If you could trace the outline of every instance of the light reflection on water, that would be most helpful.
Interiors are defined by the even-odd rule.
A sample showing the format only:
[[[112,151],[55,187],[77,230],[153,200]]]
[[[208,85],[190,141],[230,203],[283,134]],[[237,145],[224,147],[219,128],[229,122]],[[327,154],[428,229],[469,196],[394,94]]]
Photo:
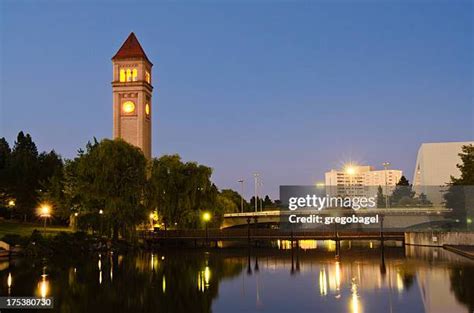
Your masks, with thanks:
[[[197,249],[172,249],[133,255],[99,254],[94,258],[71,260],[52,260],[39,264],[23,259],[11,260],[0,272],[0,295],[54,297],[56,312],[286,312],[349,312],[353,313],[382,312],[419,312],[442,313],[471,312],[474,306],[474,300],[467,290],[474,290],[474,262],[442,249],[409,247],[386,247],[382,249],[377,242],[342,243],[340,249],[331,241],[302,241],[295,245],[282,241],[275,243],[275,248],[238,248],[201,250]]]

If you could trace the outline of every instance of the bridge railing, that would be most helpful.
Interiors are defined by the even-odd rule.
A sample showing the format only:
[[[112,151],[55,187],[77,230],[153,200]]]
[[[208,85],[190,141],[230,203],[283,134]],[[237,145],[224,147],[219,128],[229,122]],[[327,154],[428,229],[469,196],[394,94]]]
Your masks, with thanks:
[[[152,232],[151,231],[142,233],[143,237],[150,239],[207,239],[211,240],[240,239],[250,238],[255,239],[297,239],[333,239],[337,237],[341,239],[348,238],[376,238],[380,237],[380,231],[365,231],[343,230],[336,233],[332,231],[299,230],[297,231],[274,229],[256,229],[249,228],[245,229],[215,229],[201,230],[163,230]],[[403,238],[403,232],[384,232],[383,237],[387,239],[394,238]]]

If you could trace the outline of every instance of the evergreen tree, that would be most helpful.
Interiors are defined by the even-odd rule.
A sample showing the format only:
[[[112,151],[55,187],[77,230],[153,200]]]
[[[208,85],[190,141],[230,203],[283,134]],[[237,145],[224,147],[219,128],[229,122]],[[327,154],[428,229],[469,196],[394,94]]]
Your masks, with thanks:
[[[39,170],[38,153],[37,148],[30,135],[20,132],[14,145],[11,155],[10,163],[8,168],[9,176],[9,181],[11,188],[11,193],[15,200],[15,206],[16,212],[20,214],[25,219],[31,219],[35,214],[34,209],[36,208],[37,204],[38,191],[40,187],[39,180]]]
[[[377,208],[386,208],[386,201],[384,193],[383,195],[383,190],[381,186],[378,186],[377,191]]]
[[[400,205],[407,204],[411,203],[415,195],[415,193],[412,189],[412,187],[409,182],[408,179],[407,180],[405,176],[402,176],[399,181],[396,185],[395,189],[392,194],[390,198],[390,202],[395,206]]]
[[[444,197],[446,201],[446,207],[452,209],[450,216],[451,218],[459,220],[462,226],[467,224],[465,222],[474,220],[474,212],[466,210],[474,206],[474,145],[467,145],[462,147],[462,152],[459,154],[461,161],[457,166],[461,173],[460,177],[458,178],[451,176],[451,181],[449,184],[449,188]]]
[[[9,145],[5,138],[1,137],[0,140],[0,207],[3,207],[7,205],[10,198],[10,190],[8,189],[9,185],[9,177],[8,168],[10,160],[11,154],[11,150]]]

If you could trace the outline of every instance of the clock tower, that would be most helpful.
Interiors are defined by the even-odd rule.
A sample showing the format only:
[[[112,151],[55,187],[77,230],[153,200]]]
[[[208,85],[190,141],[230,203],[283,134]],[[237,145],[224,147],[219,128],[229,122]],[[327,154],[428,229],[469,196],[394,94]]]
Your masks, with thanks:
[[[112,82],[113,96],[113,137],[122,139],[131,144],[140,148],[147,159],[151,159],[151,136],[152,92],[153,88],[151,84],[152,80],[152,64],[145,53],[134,33],[132,32],[125,41],[116,54],[112,57],[113,69],[113,78]]]

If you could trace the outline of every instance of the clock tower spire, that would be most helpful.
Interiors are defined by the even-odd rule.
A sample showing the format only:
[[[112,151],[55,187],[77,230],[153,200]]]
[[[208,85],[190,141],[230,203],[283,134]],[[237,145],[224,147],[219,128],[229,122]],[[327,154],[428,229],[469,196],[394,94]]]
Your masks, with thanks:
[[[113,96],[113,138],[121,138],[129,143],[138,147],[142,150],[147,159],[151,159],[151,133],[152,127],[151,123],[152,105],[152,64],[145,53],[134,33],[132,32],[125,41],[116,54],[112,57],[113,69],[113,78],[112,82]]]

